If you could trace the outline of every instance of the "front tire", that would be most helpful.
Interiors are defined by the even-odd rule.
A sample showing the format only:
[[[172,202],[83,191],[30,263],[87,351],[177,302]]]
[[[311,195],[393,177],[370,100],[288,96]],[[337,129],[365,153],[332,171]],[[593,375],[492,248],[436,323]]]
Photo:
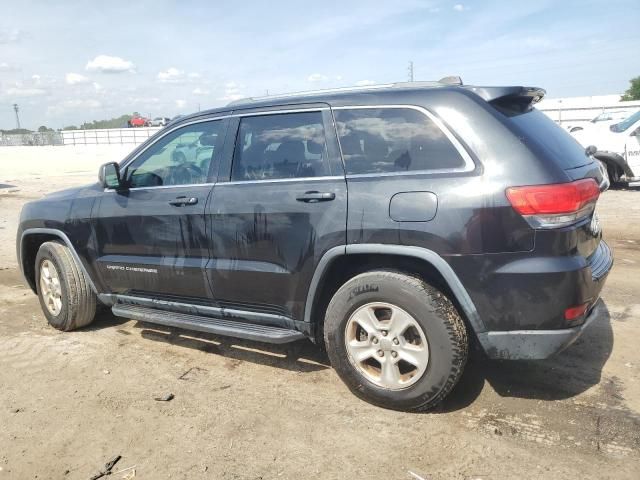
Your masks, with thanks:
[[[94,320],[96,309],[96,296],[92,290],[83,271],[76,262],[67,246],[57,241],[52,241],[41,244],[36,257],[36,288],[42,309],[49,324],[56,329],[64,331],[71,331],[88,325]]]
[[[468,351],[467,331],[463,321],[451,301],[438,290],[417,277],[391,271],[374,271],[361,274],[349,280],[336,292],[327,309],[324,332],[326,348],[333,367],[341,378],[355,395],[373,404],[386,408],[405,411],[423,411],[434,407],[446,397],[458,381],[463,371]]]

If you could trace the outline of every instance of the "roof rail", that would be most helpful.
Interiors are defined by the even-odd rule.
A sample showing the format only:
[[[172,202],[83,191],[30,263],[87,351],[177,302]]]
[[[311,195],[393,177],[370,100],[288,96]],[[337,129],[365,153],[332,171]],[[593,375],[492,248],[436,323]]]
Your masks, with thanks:
[[[460,77],[456,76],[445,77],[438,81],[397,82],[384,84],[378,84],[362,86],[355,86],[313,90],[288,93],[284,94],[272,95],[257,97],[249,97],[236,100],[227,104],[227,106],[236,106],[269,99],[279,99],[291,97],[319,95],[322,94],[372,90],[388,88],[431,87],[445,85],[462,85],[462,81]]]
[[[239,105],[267,99],[276,99],[300,96],[308,96],[327,93],[335,93],[365,90],[373,90],[383,88],[390,88],[395,84],[377,84],[375,85],[359,86],[347,87],[343,87],[324,89],[294,92],[283,94],[272,95],[257,97],[248,97],[230,102],[227,106]]]

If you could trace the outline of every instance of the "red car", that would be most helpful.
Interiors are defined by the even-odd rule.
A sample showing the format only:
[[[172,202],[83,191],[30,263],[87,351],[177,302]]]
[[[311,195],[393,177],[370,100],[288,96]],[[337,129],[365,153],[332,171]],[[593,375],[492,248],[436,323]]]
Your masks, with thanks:
[[[150,120],[147,118],[139,116],[135,116],[130,120],[129,121],[129,125],[132,127],[146,127],[150,125]]]

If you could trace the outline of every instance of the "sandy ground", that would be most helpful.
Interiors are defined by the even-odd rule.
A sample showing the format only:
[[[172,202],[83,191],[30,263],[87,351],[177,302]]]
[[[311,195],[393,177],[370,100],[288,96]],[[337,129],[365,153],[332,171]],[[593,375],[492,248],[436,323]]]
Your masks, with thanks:
[[[14,239],[19,209],[24,202],[53,190],[94,181],[97,166],[119,152],[101,153],[102,158],[83,162],[75,151],[63,171],[56,171],[44,157],[38,166],[22,165],[19,171],[3,169],[7,150],[0,149],[0,183],[13,186],[0,190],[0,479],[88,479],[115,455],[123,455],[114,471],[135,465],[136,478],[296,479],[311,478],[447,479],[568,478],[640,479],[640,302],[640,190],[606,192],[598,208],[606,236],[616,255],[616,263],[603,294],[610,316],[591,326],[577,343],[556,358],[539,362],[496,362],[474,354],[458,387],[437,411],[425,414],[406,414],[375,408],[355,398],[338,379],[321,350],[307,342],[277,347],[171,329],[119,319],[104,311],[89,329],[64,334],[47,327],[36,297],[25,286],[16,268]],[[170,392],[176,396],[171,402],[156,402],[154,398]],[[33,173],[45,165],[48,173]],[[110,477],[124,478],[131,470]]]

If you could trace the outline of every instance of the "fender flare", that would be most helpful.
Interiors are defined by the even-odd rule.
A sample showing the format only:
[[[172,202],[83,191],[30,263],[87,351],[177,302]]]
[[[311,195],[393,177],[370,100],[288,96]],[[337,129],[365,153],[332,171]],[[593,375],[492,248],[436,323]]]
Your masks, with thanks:
[[[383,254],[417,258],[428,262],[442,275],[465,314],[475,332],[480,333],[487,330],[476,308],[467,291],[451,267],[440,255],[433,251],[422,247],[379,244],[353,244],[337,246],[330,249],[322,256],[313,275],[307,295],[304,314],[304,322],[311,322],[312,310],[318,287],[328,267],[337,259],[342,256],[360,254]]]
[[[62,240],[70,250],[72,256],[84,274],[91,288],[95,294],[99,293],[92,279],[81,260],[67,235],[63,232],[61,230],[49,228],[30,228],[23,231],[20,238],[20,246],[19,255],[20,267],[24,277],[28,284],[30,285],[30,283],[26,277],[24,270],[24,260],[23,256],[25,238],[31,235],[40,234],[44,234],[56,236]]]
[[[622,155],[614,152],[604,151],[596,151],[593,156],[597,159],[602,161],[608,164],[610,163],[620,168],[623,173],[628,176],[633,176],[633,173],[630,168],[627,162]]]

